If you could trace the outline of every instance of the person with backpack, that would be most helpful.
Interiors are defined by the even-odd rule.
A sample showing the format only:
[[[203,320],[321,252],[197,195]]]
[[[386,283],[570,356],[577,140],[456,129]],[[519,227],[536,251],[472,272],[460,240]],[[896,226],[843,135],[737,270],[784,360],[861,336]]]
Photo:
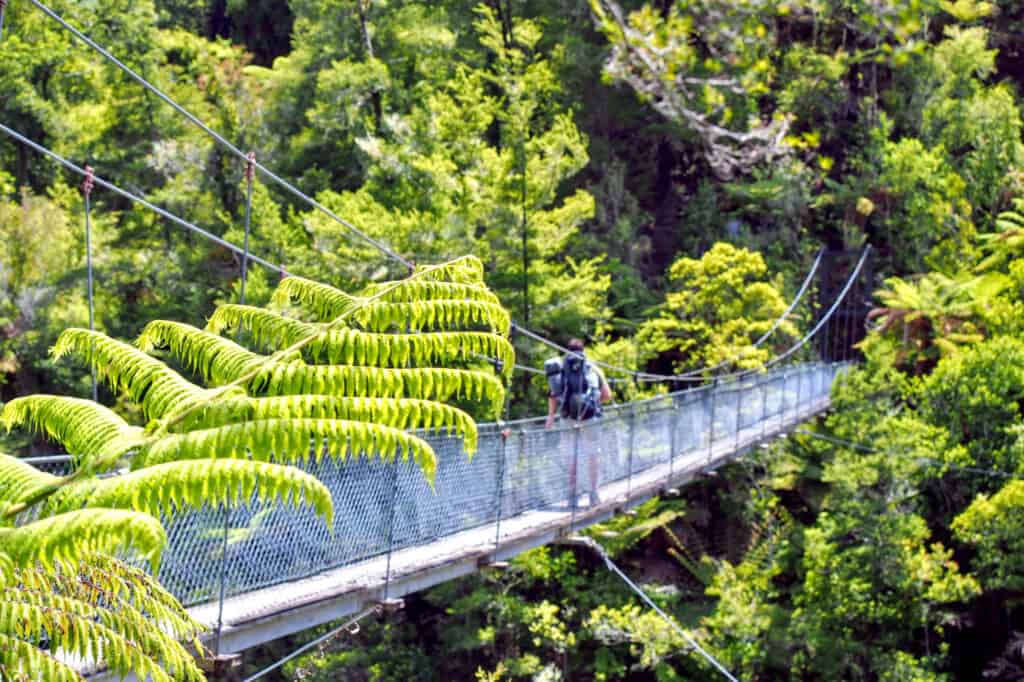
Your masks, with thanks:
[[[548,413],[545,428],[553,428],[556,413],[578,428],[587,422],[598,418],[601,414],[601,405],[611,399],[612,395],[607,381],[598,367],[585,358],[583,340],[575,338],[567,343],[568,353],[562,358],[553,358],[544,364],[549,386]],[[600,444],[596,429],[591,428],[583,430],[585,451],[580,453],[588,459],[588,470],[590,482],[589,500],[592,506],[600,501],[598,493],[599,453]],[[578,493],[576,488],[577,458],[573,457],[569,473],[570,490]],[[574,507],[576,499],[570,502]]]

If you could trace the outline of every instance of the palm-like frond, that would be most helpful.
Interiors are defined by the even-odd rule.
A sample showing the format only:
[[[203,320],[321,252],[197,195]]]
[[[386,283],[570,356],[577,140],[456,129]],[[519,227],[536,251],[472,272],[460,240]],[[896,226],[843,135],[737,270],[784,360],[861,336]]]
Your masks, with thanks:
[[[491,414],[497,414],[504,399],[505,389],[501,381],[490,372],[441,368],[424,368],[402,369],[339,365],[307,365],[299,363],[286,363],[271,366],[254,379],[250,385],[253,392],[268,395],[316,394],[354,397],[375,396],[394,398],[413,398],[443,401],[463,399],[489,403]]]
[[[248,503],[255,494],[263,502],[275,502],[293,506],[309,505],[331,525],[334,511],[330,492],[317,478],[297,468],[273,463],[235,459],[200,459],[183,462],[171,462],[147,467],[124,475],[101,479],[91,479],[67,487],[48,499],[43,509],[43,514],[60,513],[88,507],[95,508],[128,509],[153,515],[172,514],[184,508],[198,508],[205,504],[239,505]]]
[[[26,494],[45,486],[54,485],[60,478],[41,471],[30,465],[16,458],[0,453],[0,508],[6,505],[21,501]]]
[[[381,299],[372,301],[352,296],[331,286],[300,278],[290,277],[281,281],[273,297],[274,303],[283,304],[297,302],[320,322],[330,322],[342,315],[348,315],[344,326],[361,328],[371,332],[451,330],[479,327],[504,335],[508,334],[511,321],[508,313],[500,304],[485,300],[459,299],[433,299],[413,301],[402,300],[392,301]]]
[[[455,407],[435,401],[401,398],[344,397],[325,395],[298,394],[294,395],[258,398],[235,398],[214,403],[193,414],[178,427],[180,431],[203,429],[234,423],[266,419],[335,419],[370,422],[405,430],[414,429],[445,430],[463,437],[467,455],[476,452],[478,433],[476,423],[469,414]]]
[[[113,554],[130,547],[156,566],[167,540],[165,531],[157,519],[147,514],[132,511],[103,509],[84,509],[37,520],[19,527],[0,529],[0,553],[8,555],[16,567],[29,567],[38,562],[51,569],[56,562],[74,563],[77,557],[95,554]]]
[[[76,563],[59,563],[53,571],[37,566],[18,569],[11,583],[34,589],[49,589],[55,593],[115,610],[123,604],[147,615],[165,631],[179,640],[194,638],[204,630],[203,626],[189,615],[175,598],[161,586],[154,577],[143,571],[109,555],[99,554],[86,556]]]
[[[272,296],[272,300],[275,304],[284,305],[296,302],[315,315],[317,320],[332,320],[342,315],[350,313],[365,301],[324,283],[295,276],[290,276],[281,280]]]
[[[56,595],[47,590],[37,591],[14,586],[0,591],[0,630],[28,642],[48,641],[49,650],[65,652],[95,663],[102,661],[112,670],[123,675],[133,672],[140,677],[170,682],[174,679],[164,669],[164,665],[180,680],[203,680],[204,676],[180,644],[163,634],[140,614],[137,620],[129,610],[121,609],[117,613],[94,607],[86,602]]]
[[[112,410],[92,401],[62,396],[39,394],[15,399],[5,405],[0,420],[9,430],[18,425],[34,432],[46,435],[62,445],[68,452],[77,457],[123,452],[141,437],[142,429],[130,425]]]
[[[201,400],[206,396],[206,391],[188,381],[158,360],[127,344],[113,339],[100,332],[72,327],[61,334],[52,350],[53,359],[58,360],[67,355],[74,355],[82,359],[96,370],[99,376],[105,378],[113,390],[122,391],[141,406],[147,417],[152,419],[161,417],[189,403]]]
[[[215,385],[224,385],[260,367],[269,358],[257,354],[227,339],[183,323],[159,320],[155,320],[146,326],[136,342],[141,350],[149,352],[161,347],[167,347],[171,354],[188,369],[202,376],[204,380]]]
[[[0,679],[15,681],[44,680],[48,682],[84,682],[84,678],[72,667],[56,659],[48,653],[31,643],[6,634],[7,630],[0,623]]]
[[[369,285],[363,289],[362,296],[369,297],[382,294],[381,300],[388,302],[411,302],[435,299],[474,300],[496,304],[500,304],[498,297],[485,286],[478,284],[468,284],[444,281],[410,280],[412,281],[381,282]]]
[[[471,331],[381,334],[343,328],[324,331],[315,324],[305,323],[259,308],[231,304],[219,307],[207,324],[207,330],[218,334],[232,329],[246,329],[257,343],[272,350],[285,349],[304,337],[320,333],[303,349],[303,356],[314,362],[391,367],[420,367],[446,365],[453,361],[480,361],[483,357],[498,360],[506,377],[510,377],[514,363],[514,349],[507,339],[494,333]]]
[[[309,323],[294,319],[263,308],[236,304],[225,304],[218,307],[207,322],[206,330],[215,334],[244,329],[252,335],[253,340],[260,348],[276,350],[288,347],[305,337],[315,334],[321,329],[317,324]]]
[[[431,482],[436,469],[436,456],[430,445],[418,437],[391,427],[363,422],[323,419],[265,419],[167,436],[145,447],[133,463],[138,467],[148,467],[162,463],[189,459],[248,458],[258,461],[274,461],[278,463],[293,463],[319,459],[325,454],[335,459],[344,460],[349,456],[379,457],[390,461],[400,452],[404,459],[411,456]]]
[[[420,279],[472,284],[482,284],[484,280],[484,264],[477,256],[467,255],[441,265],[429,266],[417,266],[416,271]]]

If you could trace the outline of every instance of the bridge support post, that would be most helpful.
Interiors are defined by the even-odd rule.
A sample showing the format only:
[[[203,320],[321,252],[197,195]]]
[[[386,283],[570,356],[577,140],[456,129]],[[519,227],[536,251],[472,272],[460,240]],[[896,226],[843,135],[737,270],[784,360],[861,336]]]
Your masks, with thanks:
[[[718,391],[718,380],[716,377],[712,384],[709,393],[710,406],[708,426],[708,439],[707,466],[710,466],[713,454],[713,450],[715,435],[715,423],[716,401],[716,395]]]
[[[636,411],[635,402],[630,404],[629,420],[628,439],[627,474],[627,488],[624,506],[628,508],[631,498],[631,489],[633,470],[635,434]]]
[[[393,551],[398,485],[398,468],[397,463],[387,468],[391,469],[392,477],[392,487],[390,504],[388,510],[388,542],[385,573],[385,581],[383,598],[382,602],[387,602],[389,598],[391,563]]]
[[[668,485],[671,487],[674,476],[674,461],[676,454],[676,435],[678,411],[675,398],[674,396],[670,396],[671,404],[669,415],[669,470]]]
[[[761,377],[762,396],[761,425],[761,440],[763,441],[766,434],[767,426],[767,409],[768,387],[770,379],[766,373],[765,375]]]
[[[734,452],[738,452],[740,443],[740,438],[743,426],[742,418],[743,410],[743,398],[746,391],[742,384],[742,380],[740,380],[738,389],[738,396],[736,402],[735,436],[734,441]]]
[[[796,408],[797,419],[803,413],[802,394],[802,389],[804,370],[803,365],[797,368],[797,394],[796,403],[797,409]]]
[[[577,511],[579,494],[578,487],[578,479],[580,475],[579,468],[579,459],[581,432],[581,424],[577,422],[574,428],[573,448],[572,463],[570,471],[570,497],[569,504],[571,513],[570,528],[570,532],[575,531],[575,520]]]
[[[506,467],[506,447],[510,432],[506,427],[501,434],[501,445],[499,449],[499,460],[497,464],[497,471],[495,517],[495,556],[500,545],[500,531],[502,515],[504,488],[504,475]]]

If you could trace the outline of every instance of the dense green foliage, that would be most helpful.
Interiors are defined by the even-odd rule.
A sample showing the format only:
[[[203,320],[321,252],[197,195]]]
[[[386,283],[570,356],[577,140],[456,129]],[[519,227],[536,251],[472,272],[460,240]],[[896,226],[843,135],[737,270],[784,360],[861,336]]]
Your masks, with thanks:
[[[614,523],[616,556],[737,675],[744,679],[893,680],[1019,679],[1024,673],[1015,631],[1023,630],[1020,491],[1024,378],[1024,153],[1022,108],[1024,11],[1015,0],[777,0],[489,0],[479,3],[407,0],[146,0],[58,1],[53,6],[240,146],[396,251],[423,264],[474,253],[493,296],[475,283],[409,285],[299,350],[293,361],[245,380],[249,391],[181,421],[151,462],[227,447],[220,436],[258,443],[268,435],[244,423],[294,409],[310,418],[292,436],[324,435],[321,420],[372,421],[399,431],[419,419],[471,432],[468,414],[426,407],[423,400],[478,397],[477,416],[495,413],[508,375],[465,376],[477,354],[510,359],[509,315],[556,339],[586,335],[593,356],[659,373],[759,363],[807,326],[798,316],[766,347],[749,349],[785,306],[818,249],[875,248],[873,296],[856,310],[873,330],[861,347],[866,362],[835,389],[836,412],[804,430],[856,443],[853,447],[798,434],[687,493],[687,498]],[[124,350],[124,339],[169,351],[167,372],[193,371],[213,387],[230,383],[352,306],[356,283],[371,297],[404,271],[341,226],[261,181],[254,188],[252,249],[297,274],[282,284],[252,263],[242,307],[238,259],[105,192],[93,195],[98,335],[63,330],[87,327],[82,201],[74,178],[5,138],[0,146],[0,397],[14,416],[28,393],[87,396],[89,376],[47,354],[50,347],[112,367],[100,399],[112,409],[79,414],[88,432],[33,415],[18,418],[77,450],[113,452],[144,435],[139,426],[207,393]],[[292,664],[325,679],[472,679],[713,679],[669,632],[585,554],[556,547],[524,558],[505,574],[489,574],[434,590],[410,608],[409,622],[368,629],[360,645]],[[0,57],[0,120],[228,239],[242,241],[243,165],[25,3],[11,2]],[[543,379],[513,381],[512,415],[542,411]],[[5,437],[4,450],[28,453],[53,447],[18,430]],[[538,367],[550,351],[515,336],[516,361]],[[165,379],[157,392],[130,380],[143,365]],[[356,360],[377,366],[374,372],[323,368]],[[342,394],[313,400],[299,395],[318,385]],[[445,358],[446,378],[414,369]],[[348,393],[368,381],[382,390],[374,399]],[[622,398],[664,388],[617,385]],[[15,487],[41,483],[12,474]]]

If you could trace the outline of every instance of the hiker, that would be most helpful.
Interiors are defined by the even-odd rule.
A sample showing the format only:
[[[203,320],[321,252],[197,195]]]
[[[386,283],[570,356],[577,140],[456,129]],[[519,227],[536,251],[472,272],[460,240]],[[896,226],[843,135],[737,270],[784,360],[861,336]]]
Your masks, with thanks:
[[[553,428],[556,411],[560,411],[562,418],[579,428],[586,422],[596,419],[601,416],[601,404],[610,400],[612,396],[608,383],[599,368],[585,359],[584,344],[582,340],[574,338],[566,345],[569,351],[564,358],[554,358],[544,363],[549,386],[548,412],[546,428]],[[592,506],[600,501],[598,493],[598,483],[600,440],[597,430],[593,428],[583,429],[583,443],[579,455],[588,458],[588,470],[590,482],[589,502]],[[576,486],[577,456],[573,455],[569,476],[570,494],[578,497]],[[570,503],[573,507],[577,504],[574,498]]]

